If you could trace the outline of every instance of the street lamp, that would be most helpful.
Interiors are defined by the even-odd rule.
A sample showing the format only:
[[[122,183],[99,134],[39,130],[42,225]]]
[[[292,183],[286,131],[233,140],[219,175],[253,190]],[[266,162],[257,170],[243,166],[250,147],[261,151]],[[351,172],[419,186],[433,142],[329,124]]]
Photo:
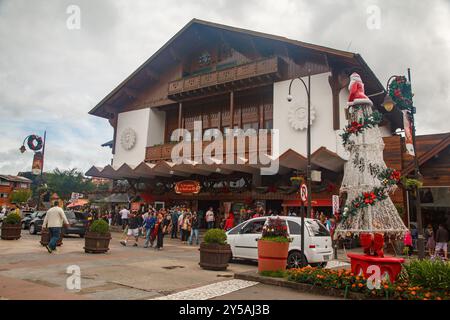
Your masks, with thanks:
[[[422,222],[421,205],[419,188],[416,184],[415,189],[416,195],[415,199],[416,213],[417,219],[418,239],[417,243],[418,251],[418,255],[419,259],[423,260],[425,256],[424,243],[424,238]],[[412,139],[414,151],[414,156],[415,178],[419,180],[421,179],[419,164],[417,155],[416,140],[416,130],[414,118],[414,114],[417,112],[411,101],[411,106],[407,110],[408,113],[411,120],[412,128]],[[396,79],[401,76],[397,76],[393,75],[388,79],[386,89],[387,89],[387,93],[383,103],[383,107],[389,112],[393,110],[395,104],[391,97],[389,93],[389,85],[392,79]],[[408,67],[408,81],[410,84],[411,80],[410,69]],[[411,97],[413,96],[411,91]]]
[[[294,99],[291,94],[291,87],[295,79],[297,79],[301,81],[306,91],[307,95],[307,151],[307,168],[306,172],[307,178],[307,216],[310,217],[311,205],[311,133],[310,128],[311,122],[310,118],[311,112],[311,96],[310,70],[308,73],[308,86],[303,79],[299,77],[291,80],[289,86],[289,92],[287,97],[287,101],[290,102]],[[302,255],[301,257],[302,267],[306,265],[305,257],[304,252],[304,247],[305,215],[304,210],[302,210],[301,221],[301,251]]]

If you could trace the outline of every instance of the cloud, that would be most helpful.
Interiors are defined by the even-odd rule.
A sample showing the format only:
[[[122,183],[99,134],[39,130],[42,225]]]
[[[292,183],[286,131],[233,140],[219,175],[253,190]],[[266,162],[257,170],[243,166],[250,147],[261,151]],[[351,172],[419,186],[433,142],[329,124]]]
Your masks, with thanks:
[[[407,67],[411,68],[419,134],[450,131],[448,125],[441,115],[448,115],[449,102],[449,81],[450,3],[444,0],[428,2],[418,0],[405,2],[372,1],[337,1],[251,0],[247,1],[223,0],[148,1],[102,0],[52,0],[46,1],[2,0],[0,7],[0,172],[12,174],[31,168],[31,153],[19,154],[18,149],[26,135],[33,133],[42,134],[45,129],[48,135],[45,164],[45,169],[77,167],[84,171],[93,164],[104,165],[110,162],[111,150],[99,146],[112,138],[112,129],[106,120],[88,115],[88,111],[186,24],[192,17],[283,36],[303,41],[360,53],[384,84],[391,74],[406,74]],[[81,8],[81,30],[70,30],[66,27],[67,7],[72,3]],[[369,16],[366,10],[371,4],[380,7],[381,29],[369,30],[365,24]]]

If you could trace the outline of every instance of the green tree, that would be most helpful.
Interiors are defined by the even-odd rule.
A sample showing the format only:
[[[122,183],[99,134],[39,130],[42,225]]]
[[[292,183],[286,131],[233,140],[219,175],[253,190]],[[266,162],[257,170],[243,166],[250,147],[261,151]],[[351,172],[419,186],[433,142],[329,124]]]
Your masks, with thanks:
[[[95,190],[95,185],[91,181],[84,177],[84,176],[81,172],[76,170],[75,168],[67,170],[61,170],[57,168],[51,173],[46,173],[46,181],[48,189],[50,192],[58,194],[60,198],[67,200],[70,198],[72,192],[81,193],[87,193]]]
[[[11,203],[13,203],[20,204],[25,203],[30,199],[32,194],[31,190],[27,190],[16,190],[11,193],[10,198]]]

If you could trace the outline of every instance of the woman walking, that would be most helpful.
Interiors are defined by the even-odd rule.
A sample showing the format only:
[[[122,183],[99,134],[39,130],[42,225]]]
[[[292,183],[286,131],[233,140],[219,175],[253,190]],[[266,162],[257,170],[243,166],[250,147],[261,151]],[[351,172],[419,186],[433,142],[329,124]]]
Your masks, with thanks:
[[[433,228],[431,224],[428,224],[427,228],[425,231],[425,235],[427,240],[426,242],[426,246],[428,249],[429,255],[431,258],[434,254],[434,251],[436,244],[434,237],[435,237]]]
[[[192,217],[191,226],[191,231],[189,239],[189,245],[192,245],[194,236],[196,239],[196,245],[199,245],[199,236],[200,220],[198,217],[196,212],[194,212]]]
[[[158,250],[162,250],[163,246],[164,230],[164,220],[165,220],[162,214],[160,213],[158,213],[157,217],[157,221],[155,226],[157,234],[157,244],[155,249]]]

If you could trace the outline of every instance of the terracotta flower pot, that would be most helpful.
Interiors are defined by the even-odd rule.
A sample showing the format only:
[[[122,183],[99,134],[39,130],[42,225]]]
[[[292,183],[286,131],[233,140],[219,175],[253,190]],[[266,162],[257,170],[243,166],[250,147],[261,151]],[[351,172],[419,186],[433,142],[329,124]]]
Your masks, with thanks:
[[[199,248],[200,254],[200,260],[199,264],[201,268],[208,270],[222,271],[227,269],[230,259],[232,255],[231,249],[228,244],[223,245],[219,244],[211,244],[201,243]]]
[[[85,244],[84,248],[86,253],[106,253],[109,249],[109,244],[111,239],[111,235],[109,232],[105,234],[103,234],[92,232],[88,231],[90,232],[86,232],[85,237]]]
[[[21,235],[21,224],[9,224],[3,223],[1,227],[1,239],[6,240],[15,240],[20,239]]]
[[[286,270],[287,260],[289,248],[289,242],[277,242],[265,240],[258,240],[258,272],[267,271],[273,271]]]
[[[43,229],[41,232],[41,238],[40,242],[42,246],[47,246],[50,240],[50,234],[48,230],[49,229]],[[63,237],[63,232],[60,232],[60,236],[57,242],[57,246],[61,246],[62,245]]]

